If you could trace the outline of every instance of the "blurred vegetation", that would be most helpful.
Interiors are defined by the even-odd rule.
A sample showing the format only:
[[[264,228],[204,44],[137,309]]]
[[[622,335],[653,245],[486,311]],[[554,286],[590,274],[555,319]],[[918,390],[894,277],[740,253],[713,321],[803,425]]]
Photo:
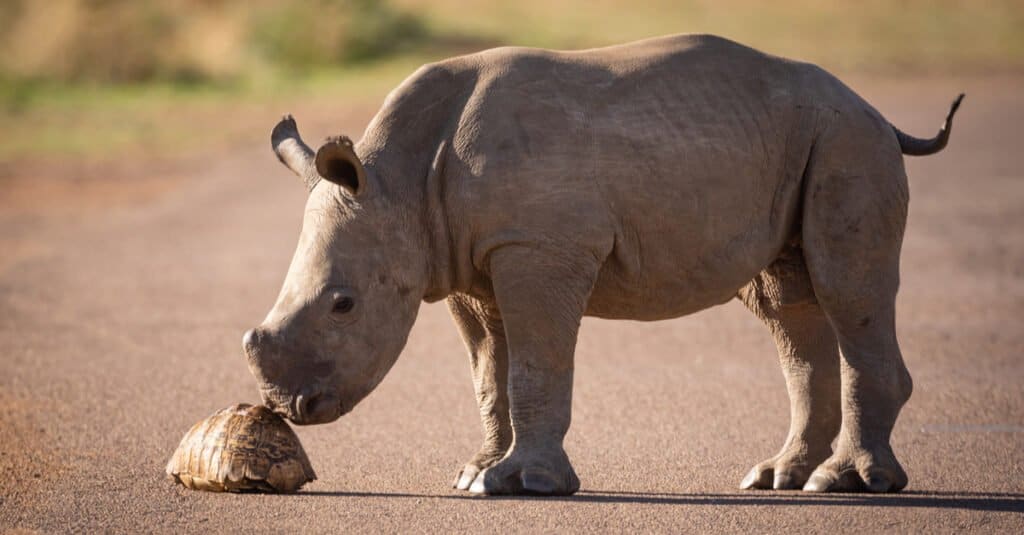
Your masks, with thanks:
[[[557,48],[578,48],[608,45],[651,36],[675,33],[715,33],[771,53],[817,63],[835,71],[856,71],[890,75],[903,72],[908,74],[1021,70],[1024,65],[1024,0],[621,0],[394,0],[395,7],[422,13],[428,25],[439,33],[454,32],[488,36],[500,42]]]
[[[292,70],[369,61],[400,53],[407,53],[429,40],[430,36],[420,19],[408,13],[396,11],[386,3],[374,0],[320,0],[297,5],[293,3],[264,10],[254,17],[249,41],[254,49],[262,52],[262,57]]]
[[[773,53],[815,62],[839,74],[862,72],[888,75],[1024,71],[1024,0],[777,0],[646,0],[310,0],[299,2],[261,0],[0,0],[0,118],[18,120],[18,126],[0,133],[0,159],[33,154],[101,154],[162,139],[182,146],[209,141],[194,131],[194,117],[180,110],[205,109],[212,113],[252,112],[273,101],[330,99],[370,106],[420,63],[501,44],[570,48],[601,46],[656,35],[688,32],[717,33]]]
[[[28,0],[3,0],[0,4],[0,42],[8,53],[0,55],[0,71],[7,80],[22,82],[96,83],[111,84],[162,81],[185,83],[228,83],[251,71],[272,68],[288,74],[316,67],[364,62],[399,53],[430,38],[420,19],[376,0],[315,0],[285,3],[268,0],[55,0],[44,2]]]

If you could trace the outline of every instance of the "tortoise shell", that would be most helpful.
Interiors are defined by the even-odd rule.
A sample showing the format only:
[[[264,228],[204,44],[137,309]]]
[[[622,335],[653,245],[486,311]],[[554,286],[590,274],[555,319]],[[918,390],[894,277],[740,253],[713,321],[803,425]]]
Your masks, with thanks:
[[[306,483],[315,480],[316,476],[297,436],[285,421],[266,407],[238,404],[219,411],[194,425],[184,437],[165,469],[170,478],[190,489],[214,491],[242,492],[247,491],[278,492],[294,492]]]

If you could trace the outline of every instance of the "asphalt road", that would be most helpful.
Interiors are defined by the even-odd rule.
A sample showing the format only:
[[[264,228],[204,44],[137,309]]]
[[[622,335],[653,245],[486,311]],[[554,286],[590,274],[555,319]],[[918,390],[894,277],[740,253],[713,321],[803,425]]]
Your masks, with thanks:
[[[169,168],[136,161],[109,176],[78,177],[82,169],[67,164],[65,177],[7,168],[0,187],[0,306],[0,528],[52,531],[517,531],[785,531],[1024,532],[1024,164],[1024,79],[989,79],[862,81],[853,84],[897,125],[919,135],[932,135],[956,91],[968,91],[948,150],[931,158],[908,159],[912,198],[898,307],[899,336],[916,387],[897,425],[892,442],[911,479],[908,489],[897,495],[815,495],[798,492],[740,492],[736,485],[753,464],[776,453],[788,428],[787,396],[767,329],[736,302],[678,320],[652,323],[585,320],[578,349],[574,418],[566,446],[582,481],[581,493],[569,498],[473,498],[448,487],[459,466],[474,453],[481,437],[465,352],[443,305],[424,305],[405,352],[381,386],[351,414],[331,425],[297,429],[320,478],[296,496],[226,495],[187,491],[164,478],[164,465],[188,426],[224,405],[259,399],[239,348],[241,334],[262,319],[277,294],[297,238],[304,195],[303,186],[273,159],[265,141]],[[357,112],[343,130],[358,134],[367,116]],[[328,117],[307,138],[325,137]]]

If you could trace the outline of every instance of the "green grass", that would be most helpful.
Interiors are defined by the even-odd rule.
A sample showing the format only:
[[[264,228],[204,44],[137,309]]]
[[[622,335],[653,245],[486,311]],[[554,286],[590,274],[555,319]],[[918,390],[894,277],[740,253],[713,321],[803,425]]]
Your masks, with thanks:
[[[369,109],[380,105],[383,95],[429,58],[408,56],[384,62],[366,64],[344,69],[320,69],[297,78],[272,77],[229,84],[185,84],[165,82],[125,85],[67,85],[39,83],[5,87],[0,117],[5,126],[0,132],[0,162],[44,158],[106,159],[129,155],[150,154],[170,157],[212,146],[222,146],[263,137],[277,115],[299,106],[309,109],[318,106],[330,113],[350,107]]]
[[[83,69],[31,71],[34,75],[0,74],[0,163],[43,158],[107,159],[136,154],[172,155],[261,138],[268,118],[299,105],[333,114],[348,107],[376,108],[384,94],[423,62],[501,43],[556,48],[584,48],[679,32],[717,33],[780,55],[816,62],[842,76],[854,72],[887,76],[1022,71],[1024,63],[1024,3],[1020,0],[903,0],[865,0],[858,2],[811,0],[754,1],[654,0],[645,2],[604,0],[393,0],[385,10],[366,0],[320,0],[293,10],[266,11],[279,4],[254,0],[263,15],[238,23],[239,11],[208,11],[189,17],[217,28],[252,27],[248,38],[227,32],[221,41],[213,40],[201,58],[219,57],[211,51],[226,50],[222,57],[239,57],[234,63],[209,67],[187,64],[188,50],[165,58],[171,66],[137,71],[158,74],[136,81],[87,80],[73,77]],[[116,65],[95,72],[131,73]],[[31,42],[26,50],[44,49],[46,44]],[[0,30],[14,18],[9,9]],[[238,6],[228,1],[208,5]],[[4,35],[19,35],[15,28]]]

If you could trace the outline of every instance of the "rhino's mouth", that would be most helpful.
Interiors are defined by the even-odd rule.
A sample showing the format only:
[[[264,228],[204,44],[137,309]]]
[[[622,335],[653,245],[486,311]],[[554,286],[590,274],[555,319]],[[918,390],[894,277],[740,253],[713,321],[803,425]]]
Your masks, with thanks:
[[[293,396],[285,392],[277,386],[268,384],[260,384],[259,389],[260,395],[265,405],[281,415],[282,408],[291,409]]]
[[[273,411],[297,425],[312,425],[330,423],[349,411],[350,407],[334,394],[322,392],[314,388],[307,388],[296,394],[289,393],[276,386],[268,385],[261,385],[260,391],[264,404]]]

